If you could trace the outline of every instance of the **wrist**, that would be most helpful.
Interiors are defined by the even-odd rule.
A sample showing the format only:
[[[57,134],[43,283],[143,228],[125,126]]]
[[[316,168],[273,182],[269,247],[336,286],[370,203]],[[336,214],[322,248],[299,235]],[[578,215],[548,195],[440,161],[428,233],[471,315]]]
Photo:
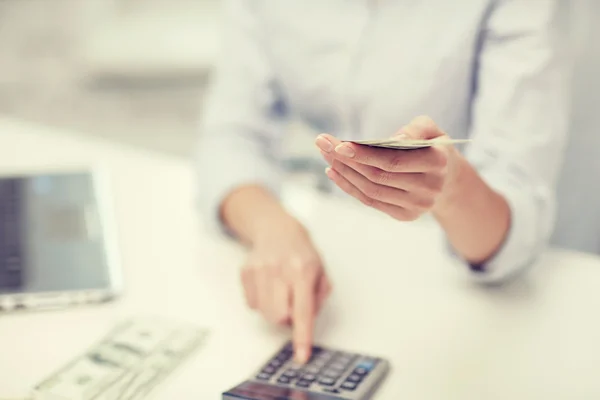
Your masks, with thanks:
[[[453,212],[452,210],[461,202],[463,197],[468,194],[472,182],[477,176],[477,174],[467,161],[454,147],[451,151],[453,153],[451,158],[453,162],[449,163],[447,179],[441,194],[436,200],[432,212],[436,216],[442,216]]]
[[[266,240],[279,232],[302,232],[301,224],[287,212],[274,195],[264,188],[256,185],[240,186],[226,197],[221,206],[221,217],[226,226],[243,242],[248,245],[252,245],[258,241]]]
[[[308,232],[304,226],[296,219],[284,210],[281,210],[278,216],[273,215],[261,221],[253,232],[250,239],[252,245],[258,245],[271,242],[277,239],[292,237],[309,237]]]

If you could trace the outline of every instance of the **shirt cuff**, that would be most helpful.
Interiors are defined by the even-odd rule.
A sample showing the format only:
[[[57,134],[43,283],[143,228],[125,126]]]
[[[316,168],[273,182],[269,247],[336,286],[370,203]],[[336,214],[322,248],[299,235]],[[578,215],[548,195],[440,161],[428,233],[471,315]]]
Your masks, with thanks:
[[[462,259],[462,264],[466,266],[470,277],[477,282],[490,284],[503,283],[516,278],[529,269],[542,251],[549,237],[553,213],[550,207],[550,196],[541,189],[526,190],[523,186],[510,181],[504,177],[488,175],[481,175],[491,188],[504,197],[508,204],[511,214],[511,223],[503,244],[500,248],[488,261],[480,265],[473,265]],[[455,256],[459,257],[453,249],[449,246],[451,251]]]

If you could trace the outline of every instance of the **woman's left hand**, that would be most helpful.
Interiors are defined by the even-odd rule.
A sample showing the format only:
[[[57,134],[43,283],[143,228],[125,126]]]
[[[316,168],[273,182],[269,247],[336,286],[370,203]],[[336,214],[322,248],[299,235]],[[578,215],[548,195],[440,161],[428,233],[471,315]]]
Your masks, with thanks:
[[[411,221],[417,219],[424,213],[432,211],[446,203],[450,195],[452,183],[457,174],[456,169],[460,157],[456,149],[449,145],[434,146],[429,148],[410,150],[397,150],[372,147],[341,141],[330,135],[322,134],[316,139],[316,143],[324,157],[330,166],[327,170],[327,176],[344,191],[368,206],[374,208],[402,221]],[[413,139],[443,139],[447,137],[429,117],[418,117],[394,136]]]

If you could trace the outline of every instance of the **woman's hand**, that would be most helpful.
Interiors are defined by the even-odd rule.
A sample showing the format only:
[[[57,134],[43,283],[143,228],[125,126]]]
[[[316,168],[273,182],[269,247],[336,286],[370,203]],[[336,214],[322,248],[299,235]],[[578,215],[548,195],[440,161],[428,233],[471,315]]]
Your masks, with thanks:
[[[327,170],[328,177],[337,184],[340,188],[366,205],[379,210],[399,220],[406,221],[414,220],[425,213],[443,205],[451,196],[450,183],[455,179],[458,153],[454,147],[446,145],[414,150],[397,150],[371,147],[340,141],[332,136],[324,134],[317,138],[316,143],[325,159],[331,165]],[[418,117],[394,136],[404,139],[444,139],[448,137],[427,117]]]
[[[254,240],[246,263],[242,269],[241,276],[246,299],[249,307],[259,312],[271,323],[293,326],[293,340],[296,360],[302,364],[310,358],[315,317],[332,289],[320,257],[304,228],[295,221],[278,221],[276,225],[262,230],[261,235]]]

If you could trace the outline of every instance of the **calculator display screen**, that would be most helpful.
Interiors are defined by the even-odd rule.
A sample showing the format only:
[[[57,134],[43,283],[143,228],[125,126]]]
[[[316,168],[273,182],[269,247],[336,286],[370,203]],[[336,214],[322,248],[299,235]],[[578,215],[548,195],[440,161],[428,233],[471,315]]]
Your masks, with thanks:
[[[238,386],[229,392],[229,393],[237,396],[243,399],[252,400],[333,400],[337,400],[338,398],[318,393],[314,393],[288,388],[284,388],[262,383],[248,381]]]

